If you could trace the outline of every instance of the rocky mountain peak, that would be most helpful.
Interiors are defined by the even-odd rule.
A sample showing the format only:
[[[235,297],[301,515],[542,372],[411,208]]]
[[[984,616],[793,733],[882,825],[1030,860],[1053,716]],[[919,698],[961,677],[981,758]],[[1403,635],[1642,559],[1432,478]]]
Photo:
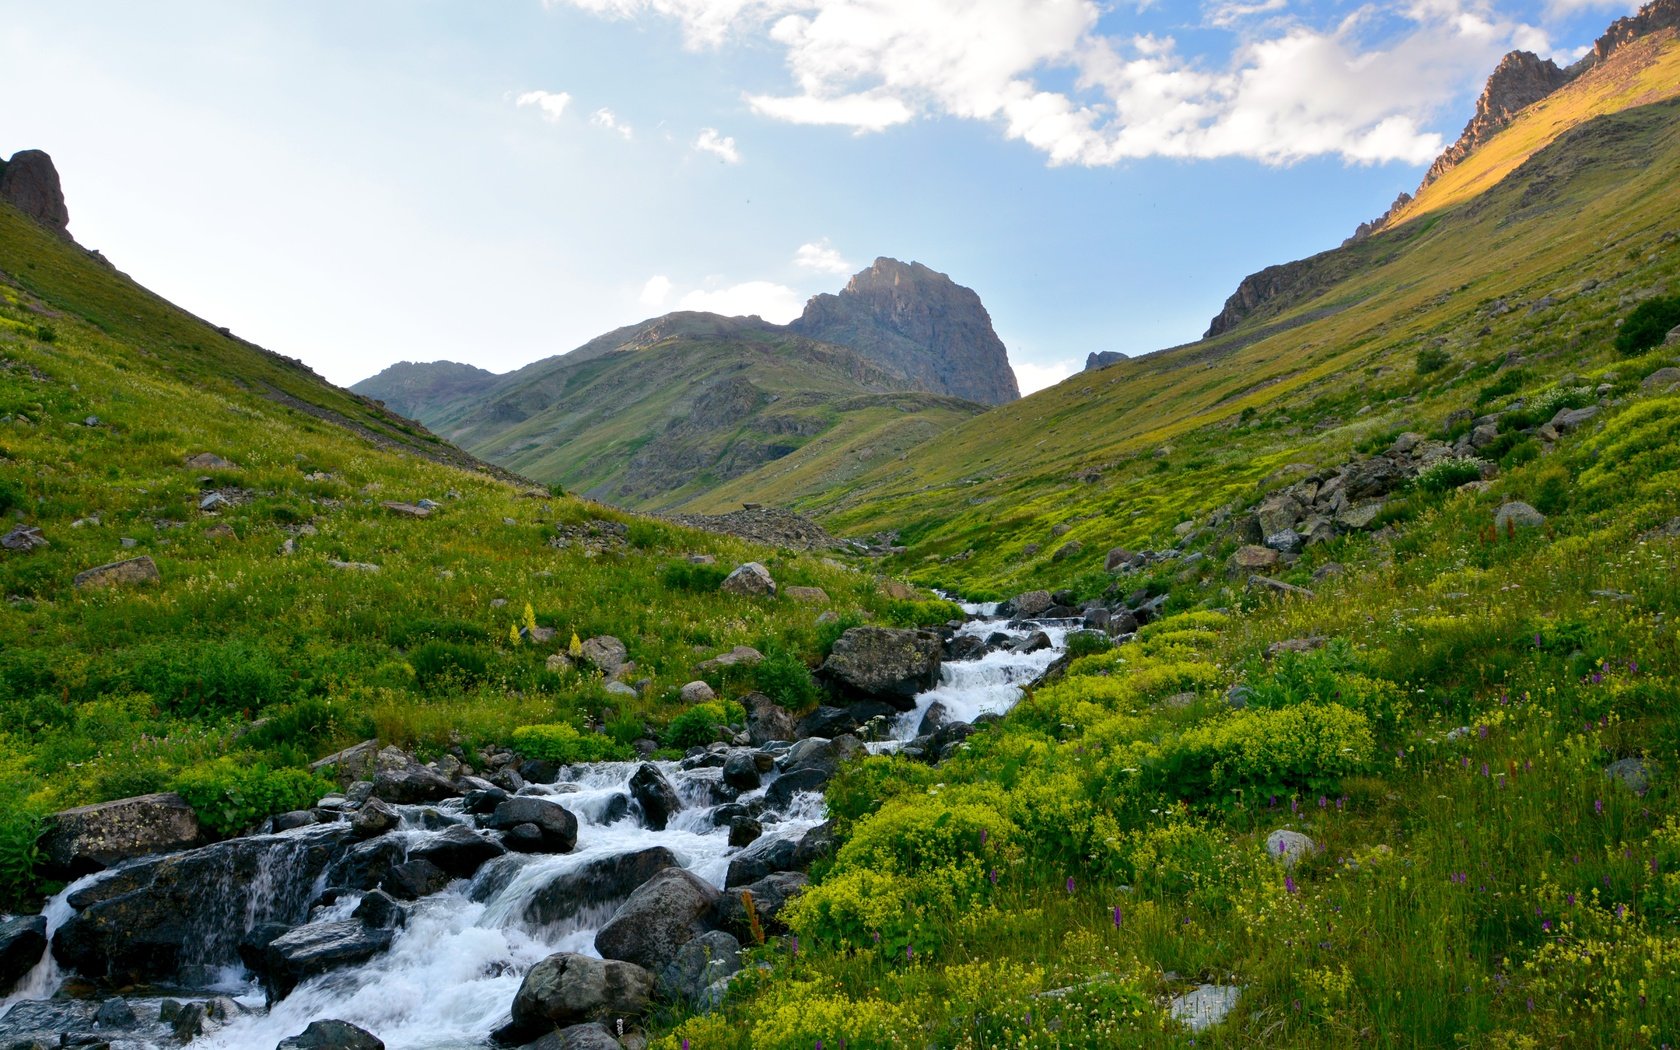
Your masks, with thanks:
[[[1462,162],[1471,152],[1509,124],[1520,111],[1548,96],[1573,78],[1573,72],[1559,67],[1549,59],[1541,59],[1530,51],[1512,51],[1504,57],[1489,78],[1472,117],[1456,142],[1438,157],[1426,174],[1420,188],[1426,187]]]
[[[68,240],[68,212],[57,171],[50,156],[41,150],[20,150],[7,161],[0,161],[0,197],[27,216]]]
[[[1611,24],[1606,31],[1595,43],[1591,58],[1591,64],[1602,62],[1623,45],[1664,29],[1680,28],[1680,0],[1654,0],[1644,6],[1634,15],[1619,19]]]
[[[821,294],[810,299],[802,316],[787,327],[801,335],[850,348],[910,380],[919,388],[986,404],[1001,404],[1020,397],[1007,354],[977,293],[926,266],[883,257],[852,277],[840,294]]]

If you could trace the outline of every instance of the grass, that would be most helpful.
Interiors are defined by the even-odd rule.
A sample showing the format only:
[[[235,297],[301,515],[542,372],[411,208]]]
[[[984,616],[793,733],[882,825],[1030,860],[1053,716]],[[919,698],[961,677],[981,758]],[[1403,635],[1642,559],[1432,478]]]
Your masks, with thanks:
[[[638,735],[660,735],[686,709],[676,695],[700,661],[741,644],[771,653],[770,682],[795,701],[814,701],[808,668],[833,641],[822,604],[727,598],[687,554],[713,554],[721,567],[759,559],[783,582],[821,586],[850,623],[901,612],[872,579],[811,555],[789,555],[652,521],[416,455],[415,438],[397,442],[379,411],[280,360],[233,343],[0,207],[0,443],[0,495],[7,521],[40,527],[49,546],[0,558],[0,907],[17,905],[46,888],[30,874],[32,840],[43,815],[65,807],[168,788],[184,789],[216,832],[235,831],[320,789],[295,777],[304,763],[369,736],[429,753],[515,743],[523,727],[541,727],[552,747],[619,752]],[[546,659],[574,636],[615,635],[627,644],[639,696],[612,696],[595,672],[550,672]],[[157,563],[159,584],[81,591],[71,579],[88,567],[144,555]],[[596,522],[625,525],[623,540],[594,551],[549,546],[557,527]],[[528,618],[559,633],[543,646],[515,642]],[[391,512],[384,501],[437,501],[424,521]],[[211,489],[230,496],[230,506],[201,513],[200,498]],[[190,468],[186,459],[208,451],[230,465]],[[378,565],[377,572],[335,567],[334,562]]]

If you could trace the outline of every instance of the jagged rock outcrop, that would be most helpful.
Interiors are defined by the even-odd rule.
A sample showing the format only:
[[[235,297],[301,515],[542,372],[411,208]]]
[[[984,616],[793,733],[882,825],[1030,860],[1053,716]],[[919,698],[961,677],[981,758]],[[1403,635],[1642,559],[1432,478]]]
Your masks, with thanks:
[[[1596,65],[1606,59],[1623,45],[1664,29],[1680,28],[1680,0],[1654,0],[1641,8],[1636,14],[1619,19],[1611,24],[1595,43],[1589,63],[1585,62],[1577,65]]]
[[[804,314],[787,327],[801,335],[852,349],[906,377],[919,388],[987,404],[1000,404],[1019,399],[1020,393],[1003,345],[978,294],[928,267],[883,257],[853,277],[841,293],[815,295],[807,304]]]
[[[1441,154],[1428,170],[1420,186],[1420,192],[1458,165],[1472,152],[1509,124],[1519,112],[1567,84],[1576,72],[1561,68],[1549,59],[1542,60],[1530,51],[1512,51],[1504,57],[1489,78],[1472,117],[1456,142]]]
[[[69,216],[57,171],[49,155],[41,150],[20,150],[7,161],[0,161],[0,197],[30,218],[69,240],[68,224]]]
[[[1210,339],[1227,332],[1266,304],[1284,297],[1298,297],[1328,284],[1324,271],[1316,265],[1325,253],[1307,259],[1270,266],[1244,278],[1236,290],[1226,301],[1220,313],[1213,318],[1203,338]]]
[[[1128,359],[1128,355],[1117,351],[1089,352],[1084,369],[1086,371],[1093,371]]]

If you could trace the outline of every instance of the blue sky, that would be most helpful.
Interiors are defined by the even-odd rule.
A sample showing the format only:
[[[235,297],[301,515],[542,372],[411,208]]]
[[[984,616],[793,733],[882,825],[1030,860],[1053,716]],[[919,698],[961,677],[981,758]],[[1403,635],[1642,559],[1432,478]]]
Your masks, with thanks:
[[[1245,273],[1331,247],[1416,182],[1432,157],[1459,134],[1487,72],[1513,46],[1571,60],[1632,3],[1585,0],[1413,0],[1403,3],[1279,0],[338,0],[67,0],[6,3],[0,21],[0,153],[45,148],[59,164],[77,238],[173,301],[347,385],[397,360],[457,359],[500,371],[569,349],[610,328],[678,308],[758,313],[781,322],[881,254],[923,262],[980,292],[1027,390],[1078,369],[1089,351],[1143,352],[1195,339]]]

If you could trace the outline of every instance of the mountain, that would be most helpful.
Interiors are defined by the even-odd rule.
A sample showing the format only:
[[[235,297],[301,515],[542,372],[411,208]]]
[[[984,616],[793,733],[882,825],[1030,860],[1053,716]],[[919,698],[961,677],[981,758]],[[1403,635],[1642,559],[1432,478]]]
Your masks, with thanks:
[[[697,312],[672,313],[607,333],[570,352],[500,376],[448,362],[396,365],[352,388],[428,425],[478,456],[623,506],[639,508],[720,507],[707,493],[727,488],[728,502],[757,502],[813,493],[829,480],[848,477],[873,456],[893,454],[990,404],[1019,397],[1013,374],[979,296],[926,266],[883,258],[854,277],[840,294],[815,296],[800,319],[787,326]],[[799,467],[757,492],[731,482],[811,444]]]
[[[1005,351],[977,294],[918,262],[907,264],[884,257],[856,275],[838,295],[822,294],[811,298],[802,315],[788,326],[792,331],[817,340],[849,347],[910,380],[914,388],[995,406],[1020,397]]]
[[[446,361],[423,363],[404,361],[390,366],[376,375],[356,384],[356,393],[383,403],[391,411],[429,425],[451,406],[483,395],[496,385],[497,374],[471,365]]]
[[[841,534],[900,529],[913,539],[901,565],[922,580],[962,591],[986,582],[1064,579],[1102,569],[1104,550],[1162,545],[1176,524],[1240,498],[1285,464],[1339,465],[1385,433],[1431,429],[1454,412],[1482,416],[1489,386],[1508,385],[1512,396],[1546,396],[1561,378],[1614,370],[1613,332],[1635,303],[1673,292],[1680,267],[1680,187],[1669,175],[1680,161],[1680,44],[1675,29],[1663,26],[1611,49],[1607,57],[1517,116],[1417,197],[1418,213],[1370,237],[1248,277],[1202,341],[1090,370],[954,428],[823,493],[795,503]],[[1051,526],[1064,524],[1084,548],[1052,564]]]

